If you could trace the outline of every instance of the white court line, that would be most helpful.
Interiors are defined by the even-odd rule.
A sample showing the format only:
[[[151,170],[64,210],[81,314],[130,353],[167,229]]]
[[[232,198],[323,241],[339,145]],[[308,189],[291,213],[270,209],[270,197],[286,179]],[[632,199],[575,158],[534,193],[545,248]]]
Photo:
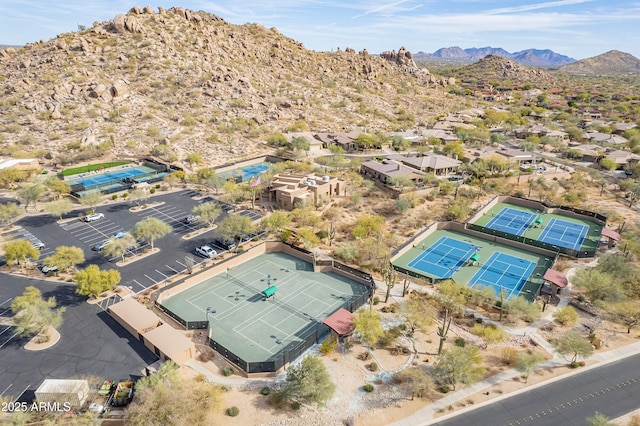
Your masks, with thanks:
[[[18,335],[18,332],[15,333],[5,342],[1,345],[0,346],[0,350],[3,347],[9,342],[17,335]]]
[[[4,395],[4,394],[9,388],[13,386],[13,384],[11,384],[6,388],[5,389],[1,394],[0,392],[0,396]]]

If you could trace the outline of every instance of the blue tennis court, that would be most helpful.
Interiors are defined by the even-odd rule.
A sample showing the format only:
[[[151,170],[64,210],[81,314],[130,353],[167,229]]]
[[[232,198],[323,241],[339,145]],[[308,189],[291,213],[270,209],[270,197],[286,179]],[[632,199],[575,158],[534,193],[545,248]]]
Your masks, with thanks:
[[[538,239],[540,241],[554,245],[570,249],[577,250],[582,246],[584,240],[588,234],[589,228],[587,225],[578,224],[553,218],[546,226]]]
[[[408,264],[408,266],[437,277],[445,279],[450,277],[475,253],[478,248],[477,246],[448,237],[442,237],[411,261]]]
[[[131,178],[156,172],[156,170],[150,167],[144,166],[139,166],[135,167],[127,168],[119,170],[113,170],[107,169],[103,174],[82,174],[76,179],[66,181],[69,185],[78,184],[82,184],[86,188],[90,188],[115,182],[119,182],[126,178]]]
[[[264,162],[226,172],[220,173],[220,176],[227,179],[235,179],[242,182],[246,182],[251,180],[256,176],[261,174],[267,171],[271,163]]]
[[[505,292],[505,300],[509,300],[512,297],[516,297],[535,269],[537,263],[500,252],[494,252],[488,260],[482,265],[480,269],[471,279],[468,284],[469,287],[482,286],[493,288],[498,297],[503,289]]]
[[[532,213],[510,208],[504,208],[494,216],[486,225],[487,228],[493,229],[520,236],[526,231],[532,222],[536,219],[536,215]]]

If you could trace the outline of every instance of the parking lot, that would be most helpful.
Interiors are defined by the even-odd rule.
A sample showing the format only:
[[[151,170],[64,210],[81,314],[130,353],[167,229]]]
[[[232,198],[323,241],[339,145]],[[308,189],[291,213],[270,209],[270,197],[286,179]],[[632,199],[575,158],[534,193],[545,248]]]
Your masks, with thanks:
[[[0,273],[0,316],[4,318],[0,326],[0,395],[14,401],[30,401],[34,396],[34,392],[44,379],[51,378],[55,379],[78,378],[89,375],[115,380],[142,376],[143,369],[157,360],[157,356],[131,335],[111,318],[100,306],[86,303],[84,297],[74,294],[75,286],[13,276]],[[26,286],[34,286],[40,289],[44,298],[55,297],[58,305],[66,307],[63,317],[63,323],[58,329],[61,335],[60,341],[50,348],[40,351],[28,351],[23,348],[28,340],[16,334],[14,327],[6,325],[5,320],[11,315],[10,306],[12,300],[23,293]]]
[[[196,264],[206,259],[195,253],[195,247],[206,244],[211,246],[220,254],[227,249],[214,243],[216,231],[210,231],[188,240],[181,239],[183,236],[198,229],[203,224],[197,223],[186,224],[184,220],[199,203],[217,200],[209,197],[198,200],[192,199],[196,192],[189,190],[154,196],[152,201],[158,201],[162,204],[135,212],[130,211],[131,203],[121,203],[99,206],[96,211],[104,214],[104,218],[89,222],[80,221],[78,210],[68,215],[69,220],[59,224],[51,215],[25,217],[16,223],[21,228],[9,237],[33,239],[45,243],[38,264],[42,265],[42,259],[53,253],[56,247],[61,245],[81,247],[84,251],[86,260],[84,264],[77,266],[81,269],[90,264],[96,264],[102,269],[118,269],[122,277],[121,284],[138,293],[156,285],[187,269],[187,258],[191,258]],[[154,246],[160,248],[160,252],[120,267],[115,264],[122,258],[108,258],[100,250],[92,250],[96,245],[108,239],[118,232],[127,232],[137,223],[148,217],[158,218],[172,227],[171,233],[155,242]],[[232,206],[222,203],[223,211],[218,221],[231,213]],[[242,211],[237,214],[246,215],[253,220],[258,220],[260,215],[247,211]],[[149,248],[143,244],[127,255]]]

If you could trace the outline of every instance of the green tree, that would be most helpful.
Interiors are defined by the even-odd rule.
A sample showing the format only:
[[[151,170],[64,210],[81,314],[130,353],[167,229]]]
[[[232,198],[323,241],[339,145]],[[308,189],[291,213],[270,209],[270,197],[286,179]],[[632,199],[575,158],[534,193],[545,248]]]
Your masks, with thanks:
[[[467,200],[461,198],[451,201],[445,210],[444,215],[446,220],[458,221],[467,217],[471,212],[471,208]]]
[[[607,311],[614,315],[617,321],[622,322],[627,328],[627,333],[629,334],[632,328],[640,324],[640,303],[636,300],[627,300],[625,301],[607,305]]]
[[[395,203],[394,203],[396,211],[401,215],[403,215],[409,210],[413,207],[412,202],[408,199],[404,197],[399,197],[401,198],[396,199]]]
[[[67,271],[76,265],[83,263],[85,260],[84,252],[81,248],[72,246],[58,246],[55,250],[53,254],[47,257],[43,260],[43,264],[47,266],[57,266],[60,271]]]
[[[311,356],[306,356],[302,361],[290,367],[287,371],[286,384],[282,392],[287,400],[304,404],[309,404],[313,403],[319,406],[325,405],[332,397],[335,391],[335,385],[332,381],[327,369],[319,358]]]
[[[406,139],[400,135],[394,135],[392,139],[392,147],[397,151],[404,151],[408,149],[411,145],[411,142]]]
[[[483,364],[483,359],[477,346],[470,345],[463,347],[455,346],[449,349],[443,351],[439,361],[432,369],[432,375],[437,383],[442,386],[447,386],[455,390],[458,383],[471,384],[481,379],[486,370]]]
[[[172,227],[161,220],[154,217],[149,217],[135,224],[131,231],[131,235],[138,241],[148,241],[153,251],[155,239],[156,240],[163,237],[171,232]]]
[[[605,157],[600,159],[599,164],[601,168],[608,171],[615,170],[618,166],[619,165],[615,162],[616,161],[609,158]]]
[[[361,308],[355,313],[354,320],[355,332],[360,336],[360,340],[369,348],[373,347],[380,339],[385,334],[381,324],[381,319],[379,313],[370,309]]]
[[[221,215],[222,209],[219,203],[213,202],[206,202],[196,206],[192,210],[192,214],[200,217],[200,220],[210,226],[214,224],[216,219]]]
[[[193,152],[186,155],[185,161],[190,165],[191,168],[193,165],[198,165],[203,163],[203,159],[199,153]]]
[[[525,379],[525,383],[528,383],[528,378],[531,372],[541,363],[545,360],[544,356],[538,352],[533,351],[531,352],[520,352],[517,357],[516,362],[516,367],[518,371],[522,372]]]
[[[302,243],[303,243],[304,247],[309,248],[317,247],[320,243],[320,239],[312,229],[307,227],[303,227],[297,230],[297,236]]]
[[[362,150],[367,149],[371,149],[375,147],[376,147],[376,141],[374,137],[374,136],[367,134],[360,134],[355,140],[354,138],[354,142],[358,148]]]
[[[447,144],[442,148],[442,151],[452,157],[462,161],[464,158],[464,148],[461,141],[454,141]]]
[[[79,198],[80,204],[91,208],[91,210],[95,212],[97,205],[101,203],[103,199],[102,195],[100,191],[93,191],[83,195]]]
[[[150,193],[147,191],[141,188],[136,188],[131,190],[130,189],[128,199],[132,202],[134,202],[138,207],[142,203],[148,201],[150,197]]]
[[[218,225],[218,233],[225,239],[237,241],[236,250],[237,251],[243,238],[255,232],[256,227],[247,216],[231,215],[227,215]]]
[[[24,201],[24,207],[26,211],[31,203],[36,209],[38,200],[46,190],[44,186],[40,183],[36,183],[25,187],[16,192],[19,198]]]
[[[370,236],[374,236],[381,235],[383,225],[385,221],[384,217],[377,215],[362,215],[356,219],[356,221],[352,229],[352,235],[357,238],[363,239]]]
[[[288,144],[287,138],[280,132],[274,132],[265,139],[268,144],[278,147],[285,146]]]
[[[619,280],[615,279],[611,273],[603,272],[596,268],[582,269],[577,272],[574,280],[578,287],[584,290],[587,296],[592,303],[604,302],[609,303],[614,303],[625,299],[624,291]]]
[[[22,210],[20,208],[17,204],[13,202],[6,203],[0,204],[0,225],[5,225],[9,223],[22,214]]]
[[[530,302],[522,296],[517,296],[503,303],[512,320],[521,319],[527,322],[533,322],[540,318],[541,315],[541,311],[538,306]]]
[[[61,219],[64,214],[69,213],[73,209],[73,205],[72,201],[67,198],[63,198],[50,202],[45,205],[45,210],[52,214],[52,215]]]
[[[215,414],[219,411],[223,392],[222,387],[213,385],[199,377],[189,378],[184,378],[178,374],[177,367],[172,361],[166,361],[159,369],[157,373],[143,378],[137,382],[133,401],[126,411],[126,423],[144,426],[152,426],[156,425],[171,426],[193,425],[200,426],[215,424]]]
[[[6,264],[11,265],[19,264],[23,272],[28,260],[28,259],[35,260],[39,258],[40,254],[39,250],[28,240],[17,240],[5,243],[3,247]]]
[[[62,307],[58,309],[54,309],[56,306],[56,301],[54,297],[43,299],[39,290],[34,287],[27,287],[20,300],[12,302],[12,309],[15,314],[13,318],[13,324],[17,326],[16,331],[20,336],[32,336],[37,335],[41,342],[48,340],[47,331],[50,327],[58,328],[62,323],[62,315],[67,308]]]
[[[416,293],[412,293],[402,306],[401,313],[405,320],[410,332],[414,334],[417,330],[425,332],[429,326],[433,324],[437,314],[432,302],[429,298],[422,294]]]
[[[47,189],[48,189],[55,194],[57,199],[60,199],[62,195],[70,194],[71,190],[70,186],[56,176],[52,175],[45,179],[44,183]]]
[[[564,333],[554,344],[556,350],[563,356],[571,356],[571,363],[574,364],[579,356],[585,358],[591,355],[593,351],[592,344],[581,336],[578,332],[570,330]]]
[[[91,264],[86,268],[77,272],[74,276],[74,280],[77,286],[76,293],[87,296],[91,298],[95,298],[101,293],[105,291],[114,289],[121,280],[121,276],[119,271],[112,269],[106,270],[102,270],[96,265]]]
[[[121,257],[124,264],[125,260],[125,257],[128,251],[138,246],[136,240],[132,234],[128,233],[121,238],[111,238],[110,243],[105,246],[102,251],[104,255],[111,257]]]
[[[394,375],[394,382],[399,388],[401,392],[410,395],[410,400],[413,400],[415,396],[422,397],[427,397],[433,385],[433,381],[426,368],[422,367],[410,367],[399,372]]]
[[[578,323],[579,318],[578,314],[574,308],[570,306],[567,306],[562,308],[557,309],[552,315],[554,319],[564,326],[573,327]]]
[[[386,290],[384,303],[387,303],[390,295],[391,290],[395,285],[397,278],[397,273],[392,264],[391,263],[389,255],[386,255],[382,263],[381,274],[383,278],[387,290]]]
[[[633,202],[640,198],[640,182],[639,182],[632,184],[628,190],[627,195],[629,199],[629,207],[633,206]]]
[[[214,189],[216,194],[218,194],[219,190],[223,187],[226,181],[227,180],[223,177],[219,175],[214,171],[210,176],[208,176],[205,182],[205,186],[208,188],[212,188]]]
[[[287,211],[277,210],[269,215],[263,218],[261,222],[264,227],[270,231],[276,233],[281,231],[284,227],[288,226],[291,222],[291,216]]]
[[[392,185],[391,186],[399,188],[399,192],[403,192],[404,188],[407,187],[411,188],[415,186],[415,183],[410,177],[406,176],[399,175],[397,176],[392,176],[388,182]]]
[[[291,147],[295,150],[304,151],[309,151],[310,147],[309,141],[304,137],[302,136],[297,136],[292,138],[290,143]]]

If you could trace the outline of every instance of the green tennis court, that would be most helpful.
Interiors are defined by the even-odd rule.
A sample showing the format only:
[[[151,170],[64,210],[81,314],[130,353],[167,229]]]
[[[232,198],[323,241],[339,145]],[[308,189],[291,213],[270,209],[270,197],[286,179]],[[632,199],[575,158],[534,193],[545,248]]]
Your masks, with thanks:
[[[247,362],[259,362],[272,361],[288,347],[295,347],[307,337],[325,327],[321,322],[340,307],[348,307],[368,291],[367,286],[332,272],[325,273],[313,272],[313,264],[282,252],[262,254],[244,263],[164,300],[161,304],[187,321],[209,321],[209,337],[226,350]]]

